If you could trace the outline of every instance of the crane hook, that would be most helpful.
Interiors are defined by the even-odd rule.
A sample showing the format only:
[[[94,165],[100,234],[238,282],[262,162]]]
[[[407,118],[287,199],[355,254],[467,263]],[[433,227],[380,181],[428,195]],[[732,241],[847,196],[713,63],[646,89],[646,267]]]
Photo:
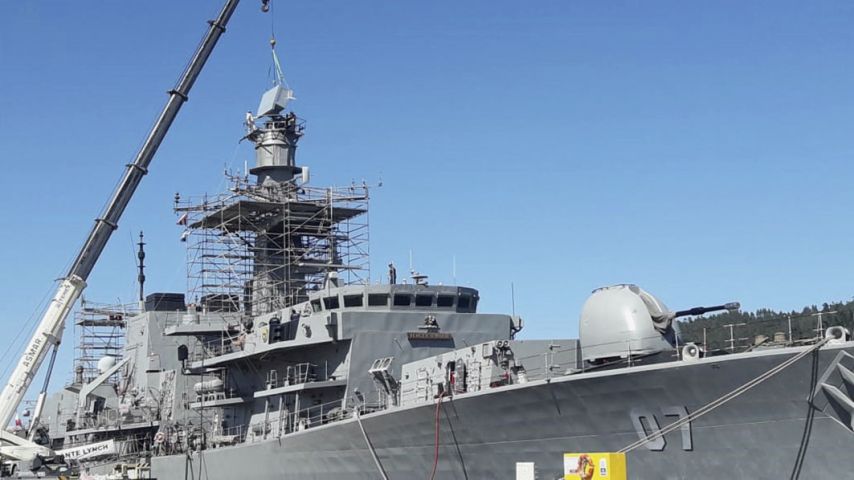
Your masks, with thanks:
[[[270,0],[262,0],[261,5],[261,11],[265,13],[269,12],[270,8]]]

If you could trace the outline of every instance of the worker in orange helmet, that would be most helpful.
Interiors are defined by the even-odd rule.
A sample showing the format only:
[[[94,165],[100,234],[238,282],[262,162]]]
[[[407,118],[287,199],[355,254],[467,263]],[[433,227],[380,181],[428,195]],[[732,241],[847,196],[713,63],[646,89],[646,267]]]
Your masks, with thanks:
[[[579,475],[580,480],[592,480],[595,470],[594,464],[591,458],[588,454],[583,454],[579,457],[577,471]]]

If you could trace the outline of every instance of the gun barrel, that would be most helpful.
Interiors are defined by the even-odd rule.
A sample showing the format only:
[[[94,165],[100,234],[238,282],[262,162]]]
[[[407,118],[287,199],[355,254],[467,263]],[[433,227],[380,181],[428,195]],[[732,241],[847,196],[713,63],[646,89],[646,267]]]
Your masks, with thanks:
[[[674,318],[686,316],[691,316],[700,315],[711,312],[727,310],[732,311],[737,310],[741,307],[739,302],[730,302],[725,304],[708,307],[695,307],[690,309],[678,311],[674,313]]]

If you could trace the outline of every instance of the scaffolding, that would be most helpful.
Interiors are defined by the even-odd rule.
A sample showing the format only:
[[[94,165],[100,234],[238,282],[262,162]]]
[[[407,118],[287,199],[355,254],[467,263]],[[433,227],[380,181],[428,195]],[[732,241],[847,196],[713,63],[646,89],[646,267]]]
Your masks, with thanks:
[[[266,182],[261,185],[250,183],[248,177],[226,174],[232,185],[228,193],[184,200],[176,194],[175,211],[184,230],[181,236],[187,247],[187,289],[189,302],[206,311],[239,312],[248,316],[258,315],[289,307],[306,300],[308,292],[322,288],[327,278],[334,273],[341,284],[366,284],[369,280],[369,231],[367,214],[370,189],[366,184],[319,188],[292,180],[287,182]]]
[[[75,315],[75,329],[78,337],[78,341],[75,347],[75,356],[74,367],[78,377],[74,380],[88,383],[100,374],[98,364],[101,359],[108,356],[119,360],[123,354],[126,318],[139,314],[139,308],[137,304],[103,304],[91,302],[83,299]],[[117,378],[112,378],[110,382],[115,382]]]

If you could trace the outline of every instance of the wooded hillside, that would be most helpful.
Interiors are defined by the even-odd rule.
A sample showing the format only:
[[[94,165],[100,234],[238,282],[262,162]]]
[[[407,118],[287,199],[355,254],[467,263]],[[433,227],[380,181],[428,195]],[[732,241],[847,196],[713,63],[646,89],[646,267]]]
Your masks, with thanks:
[[[754,312],[733,311],[692,318],[679,322],[680,342],[688,342],[703,343],[703,331],[705,327],[708,351],[723,350],[730,351],[730,328],[725,325],[733,324],[734,352],[742,351],[752,345],[757,335],[764,335],[773,339],[775,333],[782,332],[789,341],[789,319],[791,319],[792,338],[796,341],[816,337],[820,312],[823,329],[839,324],[854,332],[854,301],[849,301],[804,307],[801,311],[783,312],[766,309],[761,309]]]

